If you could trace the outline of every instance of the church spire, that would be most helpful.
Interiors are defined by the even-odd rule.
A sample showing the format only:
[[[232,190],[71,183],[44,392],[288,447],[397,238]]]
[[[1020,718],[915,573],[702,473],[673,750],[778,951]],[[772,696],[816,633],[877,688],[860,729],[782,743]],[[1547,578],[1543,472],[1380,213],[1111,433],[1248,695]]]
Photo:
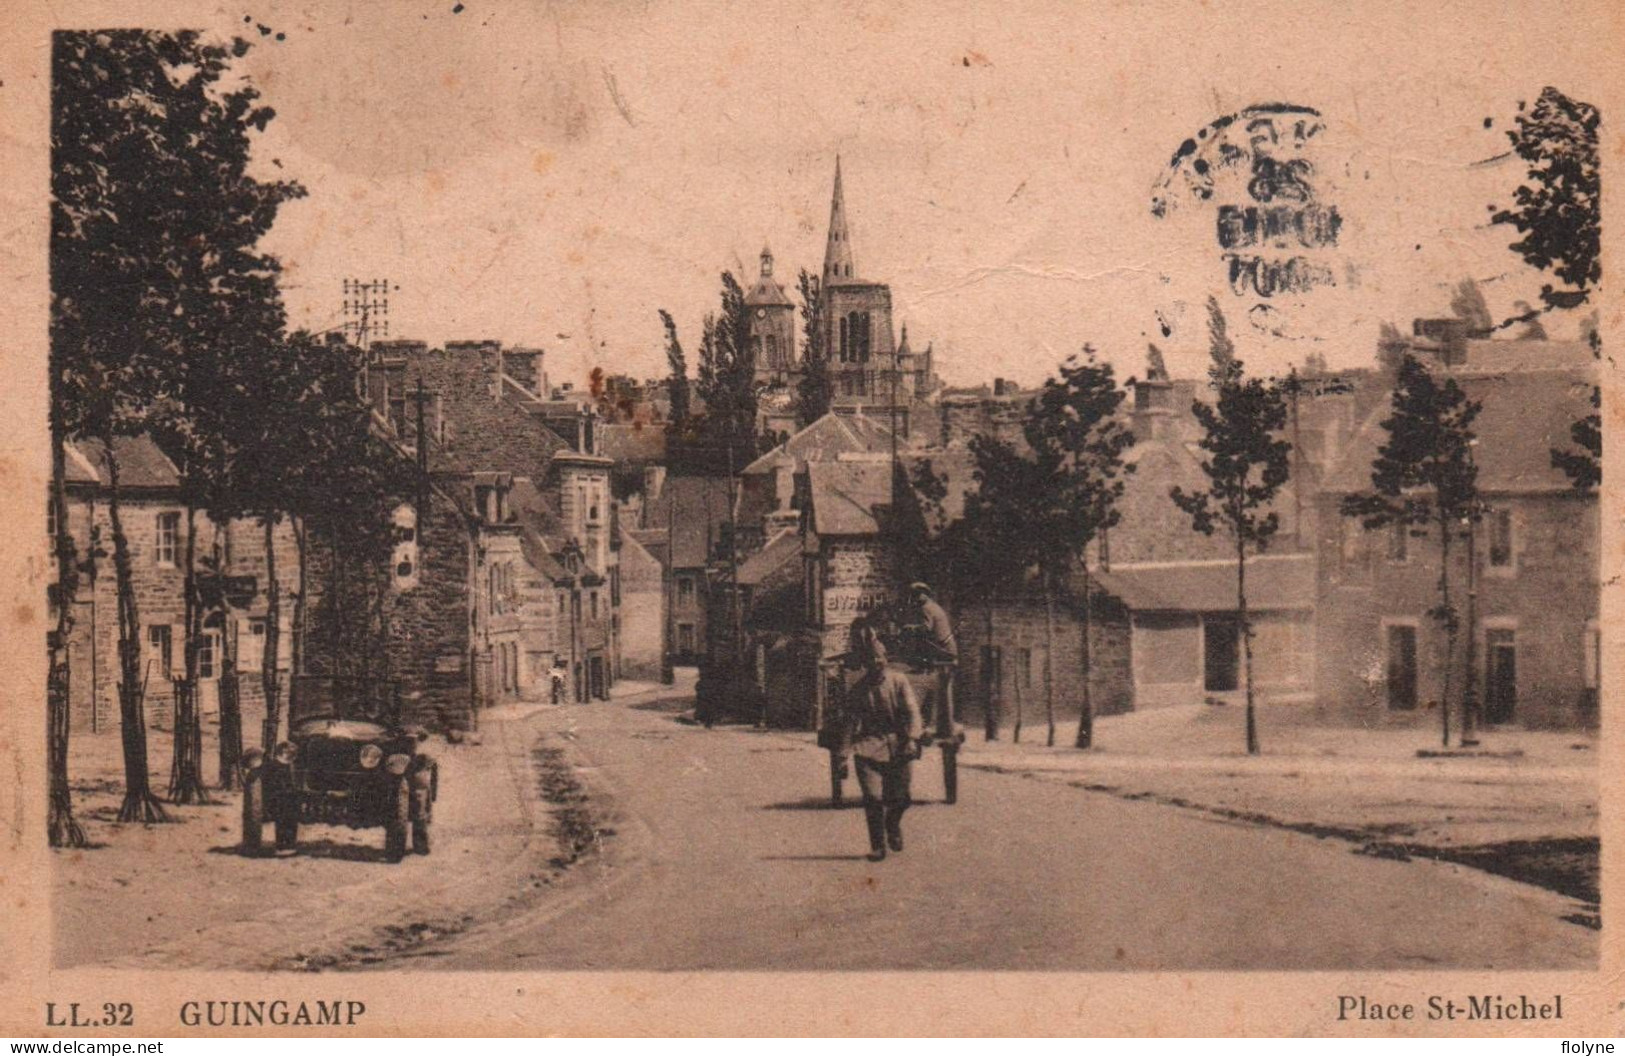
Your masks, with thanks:
[[[843,195],[840,159],[837,155],[825,260],[822,281],[825,286],[854,278],[855,274]]]

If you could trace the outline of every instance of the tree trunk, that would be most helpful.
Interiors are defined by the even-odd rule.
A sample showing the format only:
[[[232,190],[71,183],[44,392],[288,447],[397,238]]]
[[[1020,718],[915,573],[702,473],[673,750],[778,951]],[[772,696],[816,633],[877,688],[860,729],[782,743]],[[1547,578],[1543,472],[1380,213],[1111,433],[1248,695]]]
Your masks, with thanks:
[[[1015,716],[1013,728],[1012,743],[1020,744],[1024,723],[1024,705],[1023,682],[1027,666],[1023,665],[1014,671],[1013,686],[1015,705]],[[1017,656],[1019,657],[1020,651],[1018,647]]]
[[[291,648],[292,652],[291,672],[295,675],[304,674],[306,622],[308,611],[306,598],[308,582],[307,577],[307,539],[305,522],[303,516],[294,516],[293,525],[297,557],[297,591],[293,599]]]
[[[1238,616],[1239,630],[1242,643],[1245,687],[1245,714],[1247,751],[1249,755],[1258,755],[1260,750],[1256,719],[1252,661],[1252,633],[1245,588],[1246,558],[1245,542],[1238,537]]]
[[[123,530],[120,488],[120,470],[111,434],[103,437],[105,463],[109,474],[108,508],[112,533],[117,596],[119,684],[121,735],[125,773],[125,795],[117,816],[118,822],[168,822],[168,816],[150,790],[140,650],[140,622],[128,539]]]
[[[1045,611],[1045,642],[1046,646],[1045,669],[1046,716],[1048,728],[1046,746],[1054,747],[1056,738],[1055,701],[1053,672],[1054,624],[1053,588],[1048,573],[1042,576]]]
[[[267,610],[261,676],[265,705],[265,714],[262,735],[262,744],[267,753],[272,752],[278,742],[280,723],[280,687],[278,665],[280,646],[280,588],[276,570],[274,528],[277,515],[269,513],[261,518],[265,540]]]
[[[1083,608],[1081,650],[1083,682],[1081,712],[1075,746],[1080,749],[1092,748],[1094,727],[1094,710],[1091,681],[1091,594],[1086,559],[1083,569]]]
[[[1450,701],[1453,684],[1452,674],[1457,633],[1455,614],[1451,602],[1449,578],[1450,550],[1450,526],[1447,518],[1441,515],[1439,519],[1441,564],[1439,583],[1441,599],[1441,616],[1446,633],[1446,655],[1443,670],[1443,684],[1440,703],[1442,730],[1442,746],[1450,747]]]
[[[996,651],[993,643],[994,635],[994,626],[991,594],[985,600],[984,606],[986,653],[986,666],[991,669],[983,671],[983,680],[988,689],[985,702],[986,714],[984,718],[985,740],[998,741],[1002,717],[1002,650]]]
[[[240,783],[238,768],[243,749],[240,680],[238,669],[239,647],[234,629],[232,616],[228,607],[224,610],[226,622],[222,632],[219,684],[220,729],[218,749],[219,787],[228,790],[237,789]]]
[[[86,845],[86,835],[73,817],[71,791],[68,775],[68,753],[71,725],[69,638],[73,625],[72,608],[76,594],[77,575],[73,538],[68,518],[65,484],[65,439],[53,429],[52,462],[52,500],[56,525],[55,552],[57,563],[57,613],[55,645],[51,652],[48,688],[48,767],[49,789],[48,840],[50,846],[76,848]]]
[[[208,803],[209,799],[202,778],[201,722],[199,693],[200,683],[200,652],[203,630],[203,614],[196,573],[196,511],[194,505],[189,499],[186,514],[187,541],[185,546],[184,611],[185,639],[184,643],[185,675],[176,695],[172,769],[169,790],[169,801],[179,804]]]

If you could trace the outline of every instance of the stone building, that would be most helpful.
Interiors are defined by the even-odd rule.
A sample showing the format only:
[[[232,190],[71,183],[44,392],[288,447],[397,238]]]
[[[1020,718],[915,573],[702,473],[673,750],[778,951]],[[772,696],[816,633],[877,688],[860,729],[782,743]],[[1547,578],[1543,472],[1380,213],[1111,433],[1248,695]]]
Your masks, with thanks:
[[[146,719],[154,727],[169,728],[173,722],[176,683],[185,677],[185,591],[188,520],[177,467],[148,436],[115,438],[114,452],[120,468],[121,523],[129,545],[140,626],[138,630]],[[110,478],[101,442],[82,439],[67,443],[65,469],[69,533],[73,541],[79,572],[67,648],[72,728],[98,734],[119,729],[119,687],[117,594],[109,504]],[[189,522],[198,535],[193,554],[202,572],[211,560],[238,584],[225,605],[203,614],[203,635],[198,660],[200,712],[206,722],[218,718],[219,685],[229,658],[238,672],[245,735],[252,743],[264,707],[260,675],[267,630],[265,530],[257,519],[216,523],[200,512]],[[292,663],[292,595],[297,586],[298,554],[290,525],[281,520],[273,526],[272,539],[281,591],[279,667],[285,675]],[[54,560],[49,566],[50,627],[54,630],[60,596]],[[49,503],[49,531],[54,546],[55,507]]]
[[[673,665],[697,665],[707,649],[708,610],[714,581],[720,573],[715,559],[730,522],[730,505],[735,496],[727,478],[651,473],[648,481],[636,538],[664,561],[669,579],[669,648]]]
[[[421,418],[428,471],[437,492],[448,497],[467,535],[467,556],[458,560],[453,538],[437,539],[419,527],[419,539],[442,559],[422,562],[419,576],[398,586],[406,619],[429,617],[414,612],[424,602],[437,613],[461,613],[458,624],[401,628],[402,660],[426,686],[434,684],[445,711],[459,712],[450,676],[460,675],[470,709],[548,692],[552,667],[561,664],[575,699],[607,696],[619,666],[620,641],[618,544],[610,482],[611,460],[596,451],[596,413],[584,402],[543,400],[527,383],[542,377],[538,354],[514,355],[496,342],[457,342],[435,350],[419,342],[375,342],[368,384],[376,406],[391,408],[380,424],[400,443],[403,456],[416,459]],[[517,363],[523,378],[508,372]]]
[[[1465,621],[1454,658],[1453,708],[1471,668],[1485,723],[1533,727],[1584,727],[1596,725],[1600,661],[1599,597],[1600,507],[1596,491],[1578,491],[1551,460],[1551,450],[1570,448],[1570,424],[1590,412],[1597,368],[1583,342],[1462,341],[1414,349],[1455,380],[1483,408],[1473,425],[1478,486],[1486,512],[1477,524],[1463,527],[1453,545],[1451,575],[1455,604]],[[1371,461],[1387,436],[1380,423],[1390,412],[1385,404],[1370,413],[1320,494],[1316,688],[1322,704],[1358,721],[1405,721],[1437,705],[1444,692],[1446,634],[1430,612],[1438,603],[1439,543],[1435,531],[1368,531],[1337,512],[1344,495],[1370,491]]]

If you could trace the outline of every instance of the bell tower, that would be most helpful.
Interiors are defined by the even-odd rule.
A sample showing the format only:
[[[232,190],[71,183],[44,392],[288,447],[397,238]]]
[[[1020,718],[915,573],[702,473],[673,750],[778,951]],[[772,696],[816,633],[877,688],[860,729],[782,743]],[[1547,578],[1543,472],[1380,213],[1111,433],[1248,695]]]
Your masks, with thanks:
[[[757,384],[770,385],[787,383],[796,365],[795,350],[795,306],[774,276],[774,259],[770,248],[764,247],[760,255],[760,271],[758,279],[746,294],[744,300],[748,317],[749,342]]]
[[[837,156],[821,292],[823,346],[837,410],[878,406],[891,398],[891,373],[897,369],[890,286],[861,279],[855,269],[843,189],[841,162]]]
[[[822,282],[825,287],[854,279],[855,274],[844,200],[840,159],[837,155]]]

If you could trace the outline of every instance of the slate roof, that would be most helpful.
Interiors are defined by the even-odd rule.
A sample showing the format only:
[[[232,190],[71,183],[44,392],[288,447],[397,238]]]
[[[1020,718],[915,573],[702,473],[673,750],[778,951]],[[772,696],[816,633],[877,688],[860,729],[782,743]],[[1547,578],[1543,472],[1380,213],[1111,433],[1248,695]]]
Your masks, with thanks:
[[[426,388],[439,395],[448,429],[444,443],[431,438],[428,453],[432,472],[471,473],[486,471],[506,471],[541,478],[555,455],[568,450],[568,444],[522,408],[511,395],[496,400],[477,361],[453,352],[430,350],[409,354],[404,374],[406,384],[413,387],[421,376]],[[408,414],[405,440],[409,440],[415,426],[414,412]]]
[[[1188,612],[1234,611],[1238,588],[1235,561],[1202,561],[1113,566],[1112,570],[1093,572],[1090,578],[1095,589],[1104,589],[1133,611]],[[1314,556],[1305,554],[1266,556],[1250,557],[1247,567],[1247,597],[1250,611],[1306,611],[1314,608],[1316,583]],[[1081,577],[1074,576],[1073,591],[1081,591]]]
[[[890,506],[892,474],[890,460],[811,462],[807,466],[813,530],[818,535],[847,536],[873,535],[880,531],[878,511]]]
[[[833,460],[842,454],[878,452],[889,449],[891,433],[885,423],[864,415],[845,415],[829,412],[796,433],[785,442],[748,465],[742,473],[748,475],[771,472],[774,467],[789,458],[794,460],[798,470],[801,463]]]
[[[666,562],[668,546],[667,530],[664,526],[656,528],[639,528],[623,529],[623,535],[635,539],[641,547],[663,566]]]
[[[113,438],[113,450],[119,466],[121,488],[176,488],[180,483],[178,469],[149,436],[144,435]],[[111,486],[104,456],[104,444],[98,439],[79,438],[68,442],[66,452],[66,482],[72,484],[96,484],[104,487]]]
[[[1478,470],[1478,486],[1482,492],[1565,492],[1572,489],[1568,476],[1551,465],[1550,449],[1572,447],[1570,428],[1575,420],[1593,412],[1590,402],[1595,375],[1589,365],[1578,368],[1451,374],[1470,398],[1482,402],[1482,409],[1472,427],[1478,439],[1474,455]],[[1336,494],[1370,490],[1370,465],[1388,436],[1380,423],[1391,415],[1391,405],[1386,401],[1373,410],[1327,476],[1322,490]],[[1535,344],[1531,342],[1480,342],[1484,344]]]
[[[664,528],[670,523],[674,537],[671,541],[672,566],[676,568],[702,567],[708,563],[712,541],[718,538],[729,517],[730,488],[726,478],[684,475],[667,477],[658,496],[646,504],[643,516],[644,525],[650,528]]]
[[[738,581],[742,586],[757,586],[791,562],[799,563],[802,550],[802,541],[799,533],[796,529],[785,528],[776,533],[763,548],[753,553],[738,567]]]
[[[546,497],[529,479],[515,479],[509,494],[509,502],[519,524],[522,553],[529,564],[539,572],[555,580],[567,578],[567,572],[552,555],[566,543],[568,535],[557,513],[553,510]]]
[[[663,425],[650,423],[598,423],[596,427],[599,453],[618,462],[663,462],[666,454],[666,434]]]
[[[782,285],[770,276],[763,276],[745,293],[744,304],[751,306],[793,306],[793,302],[786,293]]]

